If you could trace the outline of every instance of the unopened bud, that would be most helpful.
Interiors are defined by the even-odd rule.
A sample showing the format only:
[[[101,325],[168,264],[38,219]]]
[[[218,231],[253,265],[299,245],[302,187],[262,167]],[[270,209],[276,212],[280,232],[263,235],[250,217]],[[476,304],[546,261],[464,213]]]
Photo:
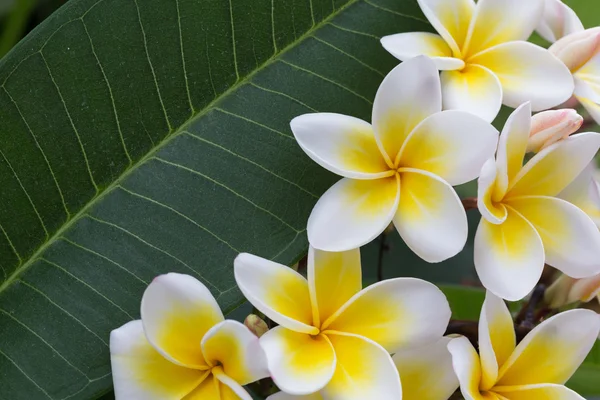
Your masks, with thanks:
[[[591,277],[580,279],[575,279],[562,274],[548,289],[545,294],[545,300],[548,304],[550,308],[558,308],[572,303],[579,302],[587,303],[600,296],[600,274]]]
[[[245,318],[244,324],[247,328],[259,338],[266,333],[269,329],[265,321],[258,316],[254,314],[250,314]]]
[[[594,57],[600,50],[600,28],[597,27],[568,35],[559,40],[549,48],[549,51],[562,61],[568,67],[570,71],[574,73],[578,70]]]
[[[572,109],[565,109],[561,110],[554,110],[546,111],[536,114],[532,118],[532,124],[527,149],[528,152],[538,152],[547,147],[561,140],[565,139],[580,128],[583,122],[582,116]]]

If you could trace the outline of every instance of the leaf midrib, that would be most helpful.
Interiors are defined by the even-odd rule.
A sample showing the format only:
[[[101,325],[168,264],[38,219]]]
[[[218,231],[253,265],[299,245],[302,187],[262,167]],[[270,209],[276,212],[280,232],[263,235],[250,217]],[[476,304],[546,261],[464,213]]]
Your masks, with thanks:
[[[69,220],[64,224],[23,263],[0,285],[0,295],[24,272],[39,259],[41,255],[78,221],[87,214],[87,211],[93,207],[114,190],[120,187],[120,184],[134,171],[152,158],[156,153],[181,134],[185,133],[189,125],[201,118],[214,108],[221,100],[237,90],[242,86],[250,82],[255,75],[276,61],[284,54],[313,35],[313,33],[328,23],[339,14],[354,4],[362,0],[351,0],[320,22],[314,25],[296,40],[288,45],[279,52],[274,54],[268,59],[242,79],[236,81],[233,85],[210,102],[201,110],[189,118],[176,130],[171,132],[158,144],[139,160],[124,170],[122,174],[88,202]]]

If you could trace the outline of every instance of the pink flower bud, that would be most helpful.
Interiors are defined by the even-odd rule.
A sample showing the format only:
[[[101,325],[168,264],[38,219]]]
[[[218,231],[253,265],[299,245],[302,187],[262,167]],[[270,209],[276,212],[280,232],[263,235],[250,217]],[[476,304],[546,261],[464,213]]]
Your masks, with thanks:
[[[564,109],[560,110],[554,110],[546,111],[536,114],[532,118],[532,123],[527,151],[532,152],[539,152],[544,148],[560,140],[565,139],[580,128],[583,122],[583,118],[573,109]]]
[[[550,47],[549,51],[561,60],[574,73],[583,66],[600,51],[600,26],[580,32],[577,32],[564,37]]]

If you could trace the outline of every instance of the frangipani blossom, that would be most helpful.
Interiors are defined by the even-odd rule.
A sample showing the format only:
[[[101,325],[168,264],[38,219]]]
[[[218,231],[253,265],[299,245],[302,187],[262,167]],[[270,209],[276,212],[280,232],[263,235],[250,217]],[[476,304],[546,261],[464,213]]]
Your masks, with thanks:
[[[427,18],[439,34],[419,32],[402,33],[384,37],[381,41],[384,47],[397,58],[404,61],[421,54],[432,57],[441,73],[444,108],[469,111],[489,121],[495,118],[502,104],[515,108],[524,102],[530,101],[534,110],[544,110],[558,105],[570,98],[573,92],[573,80],[567,68],[547,50],[526,41],[540,21],[544,7],[544,0],[479,0],[476,5],[475,0],[417,0]]]
[[[496,295],[511,301],[518,300],[526,296],[540,279],[545,262],[571,276],[579,279],[600,273],[600,233],[591,218],[576,206],[556,196],[576,178],[590,162],[600,146],[600,133],[581,133],[555,143],[540,151],[523,166],[531,125],[530,105],[526,103],[512,113],[501,134],[496,159],[490,159],[483,167],[478,184],[478,207],[483,217],[476,232],[474,260],[478,276],[485,287]]]
[[[452,358],[447,348],[450,338],[444,337],[428,345],[418,347],[403,349],[395,353],[392,358],[398,370],[402,384],[402,396],[395,400],[447,400],[459,386],[458,380],[453,370],[452,363]],[[279,392],[267,398],[267,400],[325,400],[320,392],[308,395],[293,395],[283,392]]]
[[[460,382],[461,392],[466,400],[584,400],[582,397],[564,385],[580,365],[593,346],[600,331],[600,319],[595,312],[581,309],[564,312],[548,319],[535,328],[517,345],[514,326],[510,313],[505,303],[499,298],[488,292],[481,313],[479,324],[479,354],[467,338],[463,337],[452,340],[448,346],[453,358],[454,369]]]
[[[442,337],[450,317],[449,305],[443,293],[432,284],[418,279],[400,278],[379,282],[362,290],[359,249],[336,253],[322,252],[311,247],[309,251],[307,279],[290,268],[250,254],[240,254],[235,261],[235,278],[242,292],[253,305],[279,326],[267,332],[260,340],[267,357],[269,370],[276,385],[285,392],[295,395],[308,395],[320,391],[325,400],[362,400],[366,399],[397,400],[401,398],[402,392],[399,374],[389,354],[407,346],[416,346],[433,342]]]
[[[311,246],[328,251],[344,251],[364,245],[374,239],[392,222],[408,246],[423,259],[430,262],[438,262],[454,256],[465,246],[468,228],[465,211],[452,186],[475,179],[486,159],[492,156],[497,143],[497,132],[490,124],[475,116],[462,111],[441,111],[440,78],[433,61],[425,57],[418,57],[401,64],[392,70],[382,83],[375,97],[372,119],[374,125],[346,115],[323,113],[302,115],[292,120],[291,127],[299,144],[308,156],[325,168],[344,177],[327,191],[316,204],[309,218],[307,230]]]
[[[252,400],[250,396],[242,386],[268,376],[265,356],[258,339],[242,323],[224,319],[222,312],[208,289],[192,276],[170,273],[158,277],[149,285],[144,294],[141,307],[141,320],[132,321],[111,332],[110,345],[113,379],[116,399],[131,400]]]

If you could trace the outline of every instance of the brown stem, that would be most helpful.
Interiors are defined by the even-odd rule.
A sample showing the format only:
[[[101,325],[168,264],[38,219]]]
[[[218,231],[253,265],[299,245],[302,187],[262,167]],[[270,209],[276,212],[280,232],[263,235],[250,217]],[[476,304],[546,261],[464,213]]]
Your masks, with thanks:
[[[469,197],[461,200],[465,210],[467,211],[471,209],[477,209],[478,207],[477,202],[477,198],[475,197]]]

